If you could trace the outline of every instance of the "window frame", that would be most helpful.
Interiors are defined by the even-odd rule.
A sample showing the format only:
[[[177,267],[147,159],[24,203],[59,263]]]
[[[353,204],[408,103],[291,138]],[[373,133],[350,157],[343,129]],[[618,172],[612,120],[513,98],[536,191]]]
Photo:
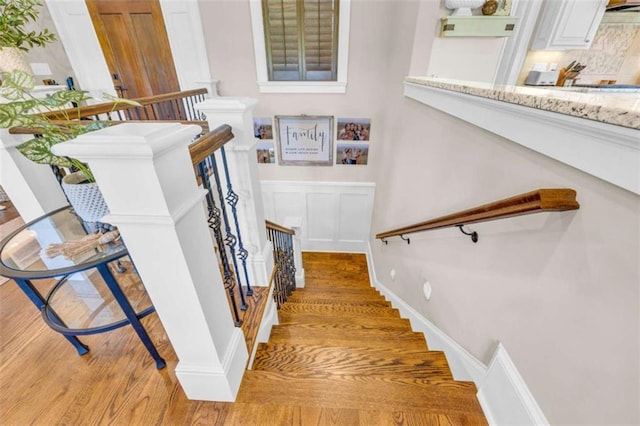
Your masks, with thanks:
[[[252,25],[257,81],[261,93],[346,93],[348,69],[348,58],[351,0],[340,0],[338,30],[337,81],[269,81],[262,6],[262,0],[249,0]]]

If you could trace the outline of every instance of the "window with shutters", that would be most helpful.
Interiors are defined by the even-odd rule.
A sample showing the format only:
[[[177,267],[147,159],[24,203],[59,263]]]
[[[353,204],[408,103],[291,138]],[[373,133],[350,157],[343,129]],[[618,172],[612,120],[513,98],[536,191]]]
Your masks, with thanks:
[[[335,81],[337,76],[337,61],[338,15],[339,0],[263,0],[263,9],[265,40],[266,44],[269,80],[276,81],[297,81],[301,80],[324,81]]]
[[[250,0],[251,13],[258,80],[261,92],[272,93],[294,92],[301,93],[345,93],[346,87],[350,9],[351,0]]]

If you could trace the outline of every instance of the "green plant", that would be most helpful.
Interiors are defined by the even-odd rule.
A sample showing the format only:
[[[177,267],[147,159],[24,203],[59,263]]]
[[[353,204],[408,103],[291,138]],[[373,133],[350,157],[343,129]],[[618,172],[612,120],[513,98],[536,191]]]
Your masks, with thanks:
[[[51,33],[49,29],[44,29],[38,32],[25,29],[26,24],[36,20],[39,14],[38,8],[43,6],[40,0],[0,0],[0,48],[9,47],[13,47],[24,51],[28,51],[27,47],[42,46],[55,40],[55,34]]]
[[[0,104],[0,128],[10,129],[18,127],[33,129],[33,133],[41,135],[19,145],[17,149],[27,158],[36,163],[81,170],[89,182],[95,182],[93,175],[87,166],[77,159],[55,155],[51,151],[51,146],[76,138],[82,134],[106,127],[107,123],[80,119],[80,104],[90,98],[86,91],[72,90],[60,90],[44,98],[36,98],[30,94],[35,85],[35,78],[21,70],[15,70],[9,73],[2,73],[3,82],[0,88],[0,95],[11,102]],[[114,106],[123,103],[136,106],[141,104],[131,100],[116,98],[105,94],[104,96],[114,102]],[[44,112],[56,112],[56,120],[50,119]],[[77,105],[73,108],[68,109],[71,105]]]

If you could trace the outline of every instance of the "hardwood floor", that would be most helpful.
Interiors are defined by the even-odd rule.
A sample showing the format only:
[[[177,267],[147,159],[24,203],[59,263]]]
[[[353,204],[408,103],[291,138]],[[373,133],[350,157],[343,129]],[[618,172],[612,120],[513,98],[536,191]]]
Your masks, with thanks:
[[[269,343],[261,344],[252,370],[246,373],[236,403],[218,403],[187,400],[175,377],[176,357],[156,314],[142,320],[168,366],[159,371],[131,328],[126,327],[103,334],[80,338],[92,348],[88,355],[79,357],[68,342],[44,324],[38,313],[14,283],[8,283],[0,288],[0,425],[93,425],[104,424],[127,425],[289,425],[384,425],[388,424],[451,425],[486,424],[475,395],[474,383],[457,382],[452,379],[444,354],[427,350],[423,334],[412,332],[408,321],[401,318],[368,283],[366,261],[363,255],[303,253],[307,287],[296,291],[279,312],[280,324],[274,327]],[[265,288],[258,287],[248,303],[257,304],[266,297]],[[255,335],[256,321],[252,316],[245,318],[246,335]],[[251,305],[248,311],[257,316],[260,310]]]

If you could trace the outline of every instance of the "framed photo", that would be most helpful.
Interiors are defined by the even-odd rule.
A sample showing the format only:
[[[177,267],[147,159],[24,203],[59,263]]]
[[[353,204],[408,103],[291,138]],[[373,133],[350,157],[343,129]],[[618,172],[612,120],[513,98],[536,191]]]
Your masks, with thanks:
[[[498,2],[498,6],[496,11],[493,16],[508,16],[510,15],[511,7],[512,0],[497,0]]]
[[[257,159],[258,163],[263,164],[275,164],[275,155],[274,146],[273,142],[258,142],[256,147]]]
[[[367,165],[368,161],[368,157],[369,145],[364,144],[337,143],[337,149],[336,164],[347,165]]]
[[[338,140],[361,141],[369,141],[371,122],[371,120],[367,118],[341,118],[343,117],[337,119],[337,125],[338,131],[337,138]]]
[[[253,121],[254,129],[254,137],[261,140],[273,140],[273,134],[272,121],[270,117],[254,117]]]
[[[312,116],[302,115],[300,116],[276,116],[275,120],[278,139],[278,164],[283,165],[322,165],[331,166],[333,162],[333,116]]]

